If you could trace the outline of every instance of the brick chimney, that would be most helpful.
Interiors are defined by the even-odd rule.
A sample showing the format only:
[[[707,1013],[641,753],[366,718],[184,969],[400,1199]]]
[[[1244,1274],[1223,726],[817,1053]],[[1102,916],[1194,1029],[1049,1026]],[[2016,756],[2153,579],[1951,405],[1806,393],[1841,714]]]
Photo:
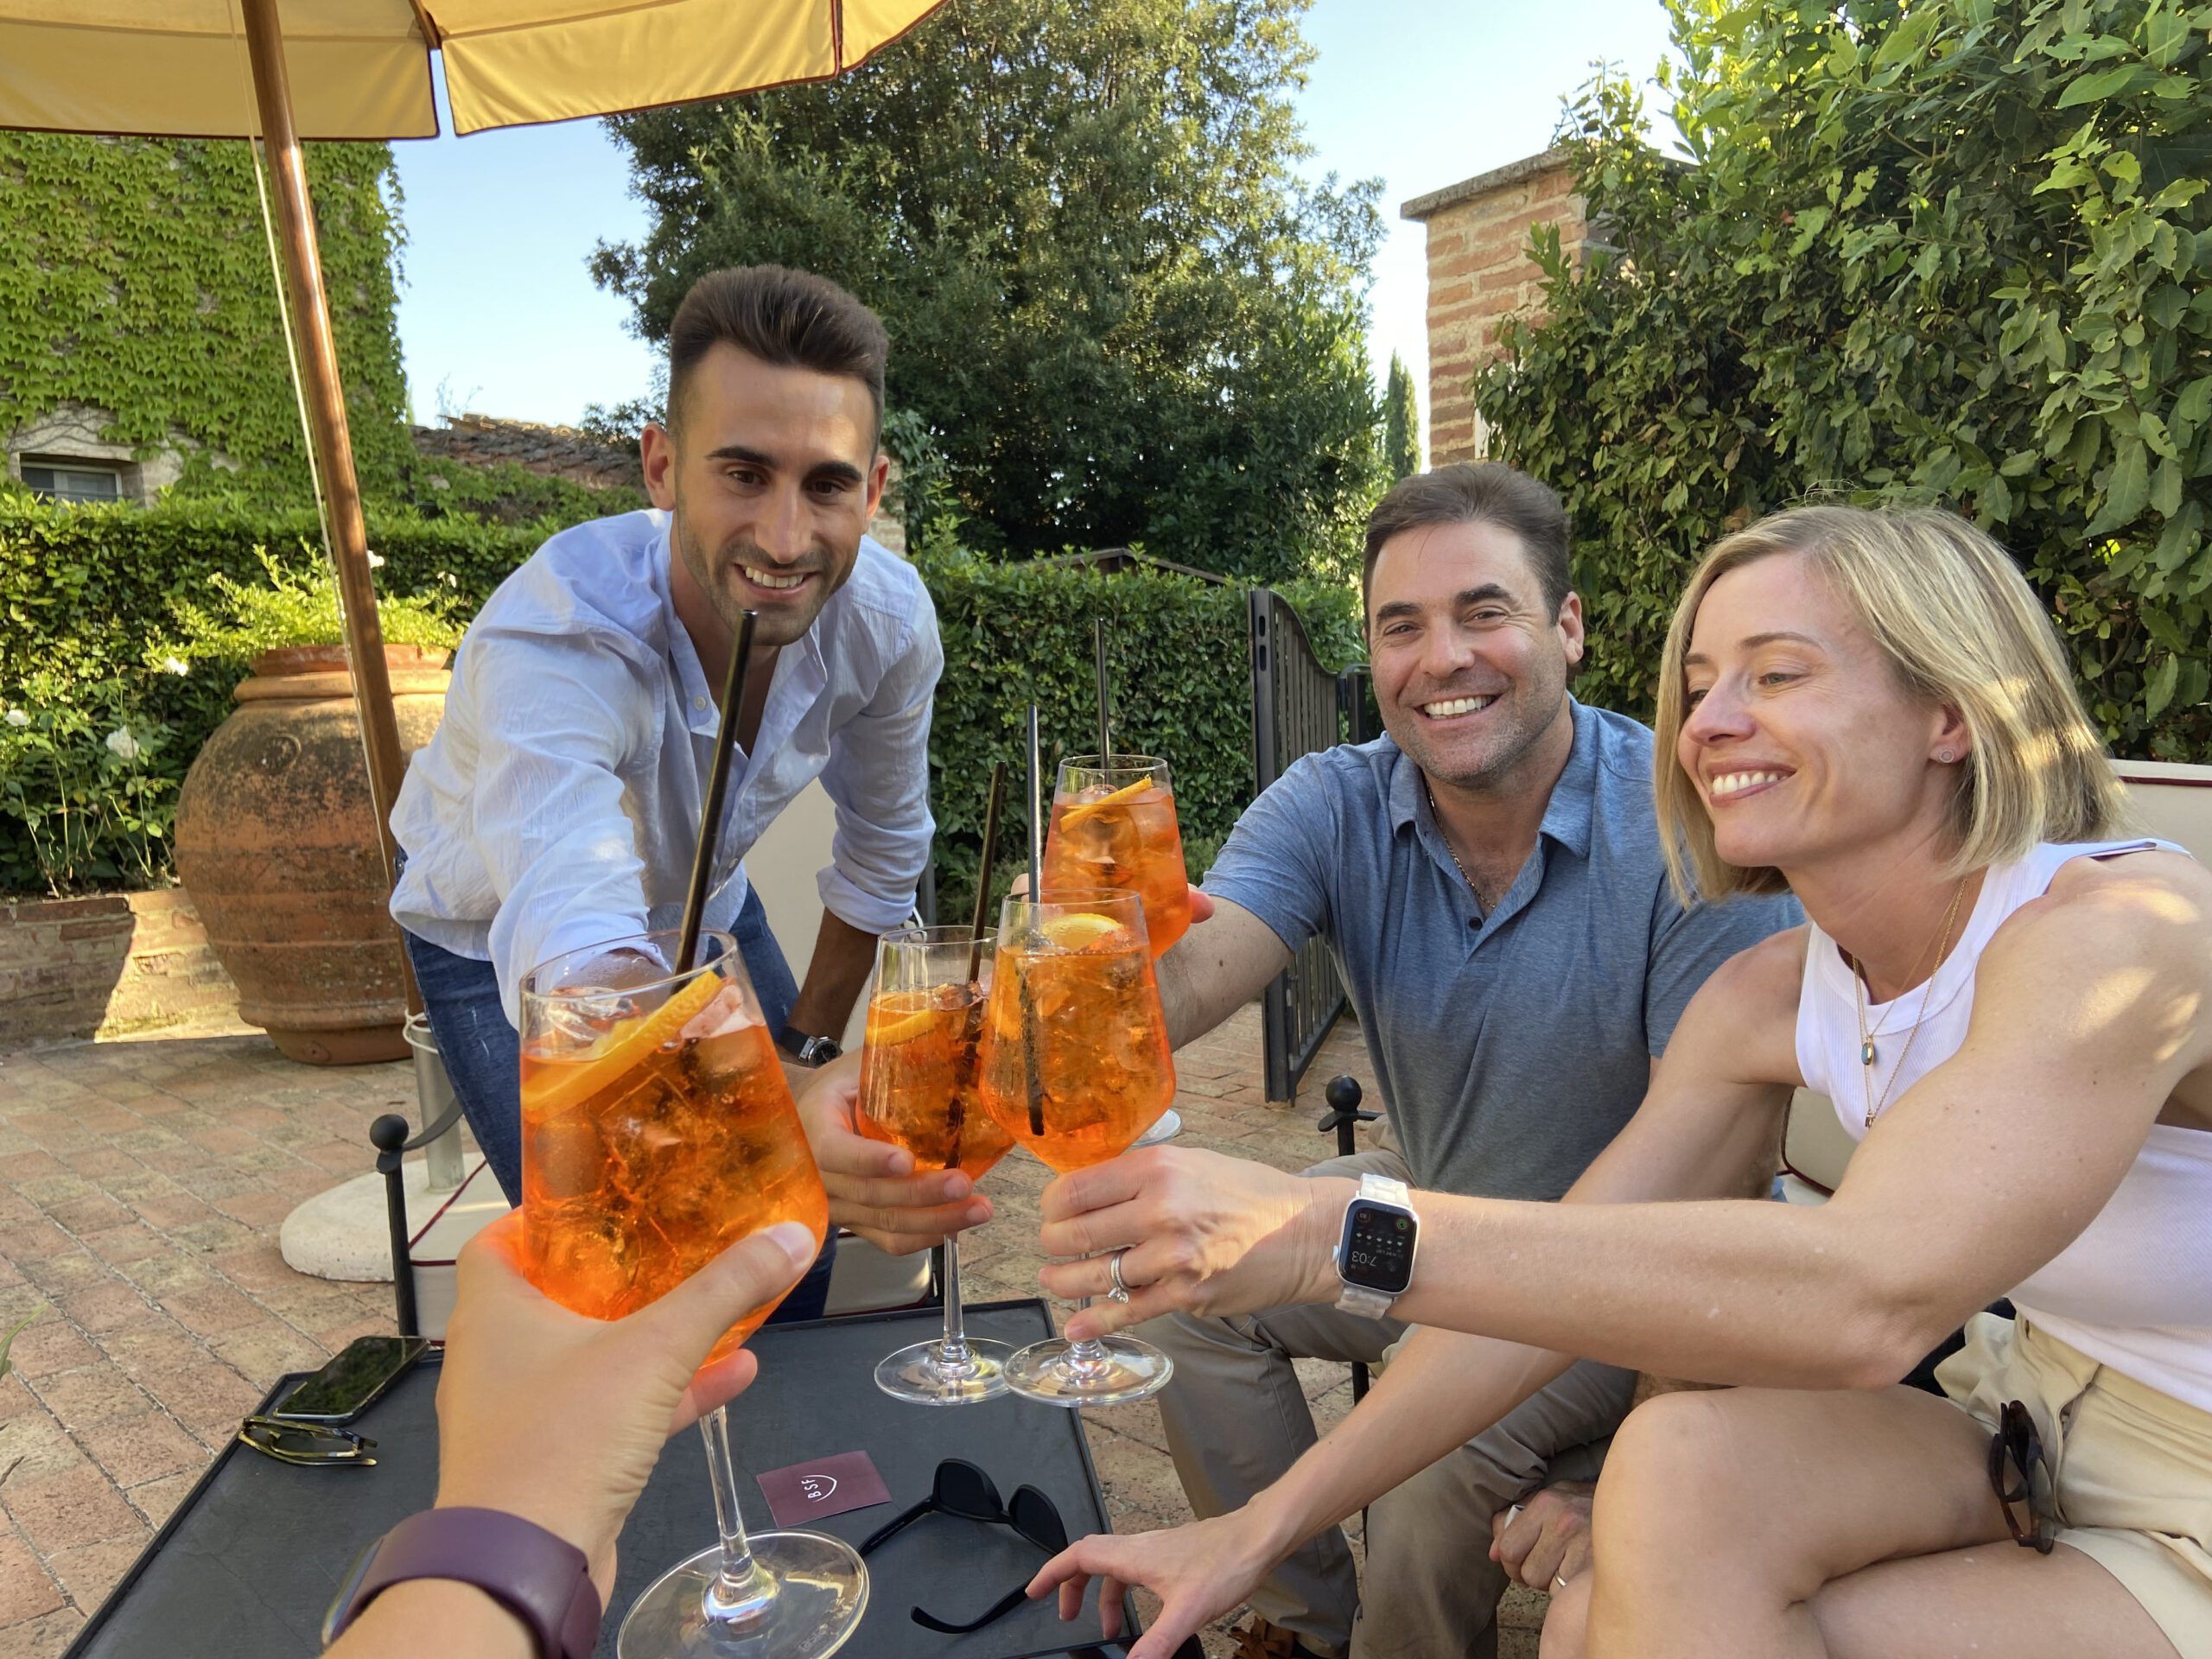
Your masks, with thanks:
[[[1486,436],[1474,407],[1472,384],[1477,369],[1498,356],[1497,326],[1510,315],[1532,315],[1540,306],[1541,274],[1527,252],[1531,226],[1548,223],[1558,226],[1563,251],[1577,260],[1588,238],[1585,202],[1573,190],[1572,152],[1555,148],[1403,203],[1402,218],[1426,224],[1428,287],[1427,324],[1429,354],[1429,464],[1478,459],[1486,452]]]

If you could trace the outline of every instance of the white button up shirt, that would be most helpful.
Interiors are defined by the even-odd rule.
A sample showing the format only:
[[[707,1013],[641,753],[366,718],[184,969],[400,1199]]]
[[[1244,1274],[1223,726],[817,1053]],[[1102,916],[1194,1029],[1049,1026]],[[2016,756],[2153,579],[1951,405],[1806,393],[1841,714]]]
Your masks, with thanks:
[[[518,1024],[518,982],[537,963],[616,937],[679,925],[716,731],[715,696],[671,599],[669,515],[655,510],[591,522],[556,534],[495,590],[460,645],[442,723],[431,742],[412,756],[392,817],[405,861],[390,909],[402,927],[452,952],[494,964],[507,1014]],[[804,637],[779,652],[753,751],[736,750],[706,925],[728,927],[749,890],[741,859],[776,815],[817,775],[835,805],[836,826],[817,885],[826,908],[864,932],[885,931],[907,919],[931,842],[926,758],[931,700],[944,661],[931,600],[911,565],[864,537],[853,571]]]

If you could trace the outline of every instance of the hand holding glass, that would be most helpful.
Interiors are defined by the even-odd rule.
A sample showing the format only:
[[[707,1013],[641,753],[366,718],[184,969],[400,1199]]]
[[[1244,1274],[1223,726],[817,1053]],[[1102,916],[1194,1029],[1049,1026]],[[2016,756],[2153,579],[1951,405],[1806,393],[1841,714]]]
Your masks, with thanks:
[[[995,974],[979,1056],[979,1092],[985,1108],[1011,1136],[1053,1169],[1066,1172],[1107,1160],[1127,1150],[1173,1101],[1176,1080],[1140,899],[1127,890],[1062,890],[1047,887],[1037,900],[1010,898],[1003,906]],[[1136,1338],[1116,1336],[1072,1343],[1059,1338],[1026,1347],[1007,1363],[1007,1386],[1027,1398],[1069,1406],[1113,1404],[1144,1397],[1165,1385],[1173,1367],[1165,1354]]]
[[[594,946],[535,968],[522,986],[522,1123],[525,1272],[541,1292],[580,1313],[616,1319],[663,1296],[747,1235],[779,1222],[798,1221],[821,1242],[828,1223],[828,1200],[756,1000],[728,934],[702,933],[697,968],[655,976],[602,971],[610,955],[623,951],[667,963],[679,943],[673,930]],[[722,1543],[675,1567],[644,1592],[624,1622],[617,1644],[621,1659],[824,1659],[857,1627],[867,1598],[866,1569],[848,1545],[823,1535],[785,1530],[747,1538],[740,1516],[724,1411],[702,1419]],[[779,1296],[749,1312],[715,1344],[709,1363],[740,1347],[772,1312]]]
[[[866,1022],[855,1127],[865,1136],[903,1147],[914,1157],[917,1173],[956,1168],[977,1179],[1012,1147],[1011,1136],[982,1108],[976,1096],[977,1046],[982,1029],[989,963],[978,956],[974,931],[965,925],[906,930],[881,935]],[[875,1370],[876,1384],[893,1397],[912,1403],[954,1406],[994,1397],[1007,1391],[1002,1369],[1012,1351],[1001,1344],[967,1340],[963,1329],[957,1234],[944,1243],[944,1328],[943,1338],[906,1346],[884,1359]]]

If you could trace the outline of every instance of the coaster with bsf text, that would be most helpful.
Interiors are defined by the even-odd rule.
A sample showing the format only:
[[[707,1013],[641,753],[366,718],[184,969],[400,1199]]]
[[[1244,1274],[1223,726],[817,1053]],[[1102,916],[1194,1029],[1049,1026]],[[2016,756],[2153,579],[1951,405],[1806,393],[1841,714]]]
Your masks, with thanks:
[[[757,1478],[778,1527],[790,1527],[889,1501],[887,1488],[866,1452],[850,1452],[760,1473]]]

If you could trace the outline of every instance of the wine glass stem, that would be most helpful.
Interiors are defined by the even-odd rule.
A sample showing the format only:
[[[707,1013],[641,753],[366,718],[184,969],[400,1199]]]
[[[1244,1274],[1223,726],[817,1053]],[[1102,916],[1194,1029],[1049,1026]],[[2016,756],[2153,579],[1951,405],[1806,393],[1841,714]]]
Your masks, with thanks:
[[[709,1619],[732,1625],[747,1625],[766,1613],[775,1595],[774,1581],[758,1564],[751,1551],[740,1512],[735,1473],[729,1448],[726,1409],[718,1407],[699,1421],[705,1444],[721,1536],[721,1564],[719,1572],[704,1593],[704,1613]]]
[[[958,1233],[949,1235],[941,1247],[944,1312],[944,1325],[938,1361],[941,1370],[952,1375],[963,1375],[972,1367],[972,1358],[965,1340],[958,1258]]]
[[[1066,1362],[1071,1368],[1079,1372],[1087,1372],[1106,1362],[1110,1357],[1100,1339],[1095,1338],[1071,1342],[1065,1357]],[[1077,1307],[1077,1312],[1086,1309],[1093,1300],[1086,1295],[1078,1300]]]

